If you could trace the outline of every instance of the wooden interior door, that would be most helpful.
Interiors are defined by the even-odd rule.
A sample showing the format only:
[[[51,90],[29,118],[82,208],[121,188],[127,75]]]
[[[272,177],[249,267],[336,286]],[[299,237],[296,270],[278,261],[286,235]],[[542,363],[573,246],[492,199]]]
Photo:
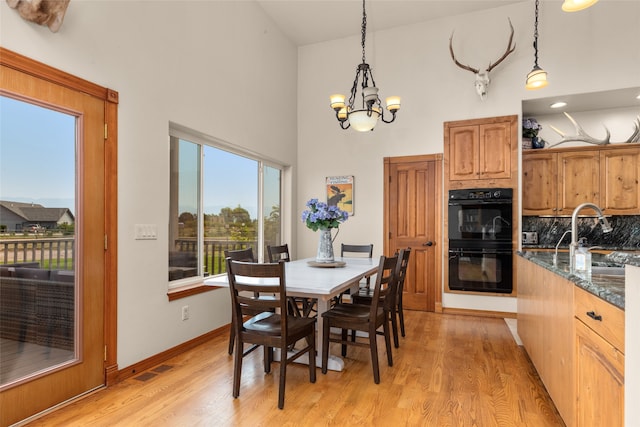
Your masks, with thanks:
[[[86,93],[95,87],[87,81],[76,80],[4,49],[0,77],[0,95],[61,112],[75,117],[75,156],[75,241],[74,268],[75,280],[74,356],[67,362],[0,387],[0,426],[10,425],[105,384],[107,367],[113,371],[115,363],[115,345],[107,350],[107,344],[115,341],[115,334],[111,335],[115,318],[115,302],[112,298],[114,283],[116,238],[114,234],[109,250],[107,243],[110,231],[115,231],[112,207],[108,206],[106,194],[113,195],[112,188],[115,175],[115,149],[107,148],[116,138],[109,140],[106,135],[106,123],[112,123],[114,107],[107,107],[106,99],[110,94],[117,102],[117,92],[98,91],[98,97]],[[76,81],[84,90],[71,89],[70,85]],[[37,77],[39,73],[49,73],[47,78]],[[26,67],[36,71],[27,72]],[[109,312],[109,321],[104,320]]]
[[[441,194],[442,156],[439,154],[419,156],[385,158],[385,254],[389,255],[402,248],[411,247],[411,255],[404,288],[403,300],[404,308],[425,311],[441,311],[442,289],[441,259],[442,253],[441,222]]]

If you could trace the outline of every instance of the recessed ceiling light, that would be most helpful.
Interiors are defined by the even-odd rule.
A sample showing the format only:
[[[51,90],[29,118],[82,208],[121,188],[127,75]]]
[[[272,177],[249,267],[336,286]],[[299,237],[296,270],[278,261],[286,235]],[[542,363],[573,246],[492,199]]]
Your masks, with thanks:
[[[563,101],[557,101],[559,102],[554,102],[554,103],[550,105],[550,108],[556,109],[557,108],[561,108],[567,105],[567,103]]]
[[[636,99],[640,99],[640,95],[639,93],[636,97]]]

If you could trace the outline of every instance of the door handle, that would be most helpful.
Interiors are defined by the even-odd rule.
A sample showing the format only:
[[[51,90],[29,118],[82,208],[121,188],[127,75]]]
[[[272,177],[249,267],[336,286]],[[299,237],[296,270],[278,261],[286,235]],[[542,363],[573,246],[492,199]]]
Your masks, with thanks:
[[[433,242],[432,241],[428,241],[424,243],[423,242],[422,246],[433,246]]]

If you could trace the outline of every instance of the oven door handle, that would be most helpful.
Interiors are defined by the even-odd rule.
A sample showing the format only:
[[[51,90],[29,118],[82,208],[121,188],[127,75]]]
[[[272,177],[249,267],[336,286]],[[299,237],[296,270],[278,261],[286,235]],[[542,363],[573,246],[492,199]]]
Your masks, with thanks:
[[[512,254],[513,252],[512,250],[502,249],[482,249],[478,248],[474,249],[470,249],[456,248],[453,249],[449,248],[450,258],[460,256],[464,256],[464,254],[473,254],[471,255],[482,254],[497,255]]]

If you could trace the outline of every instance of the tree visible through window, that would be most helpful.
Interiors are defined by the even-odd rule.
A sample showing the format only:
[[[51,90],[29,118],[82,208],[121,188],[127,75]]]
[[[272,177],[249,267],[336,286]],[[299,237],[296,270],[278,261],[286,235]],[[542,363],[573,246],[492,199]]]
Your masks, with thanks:
[[[255,257],[261,257],[265,252],[266,245],[280,244],[281,232],[280,202],[281,198],[281,169],[273,165],[267,165],[264,160],[234,153],[212,145],[215,141],[171,128],[170,133],[170,212],[168,277],[170,282],[180,284],[183,279],[224,273],[224,251],[252,247]]]

